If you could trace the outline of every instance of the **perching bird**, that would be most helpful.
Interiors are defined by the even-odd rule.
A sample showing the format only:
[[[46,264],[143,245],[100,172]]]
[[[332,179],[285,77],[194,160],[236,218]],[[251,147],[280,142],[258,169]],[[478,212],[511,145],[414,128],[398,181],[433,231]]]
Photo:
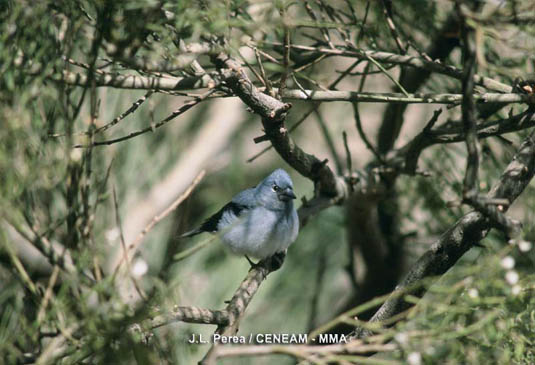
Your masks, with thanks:
[[[277,169],[256,186],[241,192],[234,196],[231,201],[215,214],[206,220],[199,228],[185,233],[180,237],[190,237],[205,232],[220,233],[222,242],[236,254],[243,254],[250,261],[248,256],[264,259],[280,253],[284,254],[289,245],[296,240],[299,228],[298,216],[293,204],[293,201],[296,197],[293,191],[293,183],[287,172],[282,169]]]

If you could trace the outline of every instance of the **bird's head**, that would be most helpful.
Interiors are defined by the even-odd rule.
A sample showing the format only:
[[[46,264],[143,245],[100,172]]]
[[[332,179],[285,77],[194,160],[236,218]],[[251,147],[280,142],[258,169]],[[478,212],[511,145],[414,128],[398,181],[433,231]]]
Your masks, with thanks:
[[[293,189],[293,184],[291,179],[287,172],[282,169],[278,169],[273,172],[260,183],[257,188],[257,196],[267,208],[274,209],[284,209],[289,205],[293,205],[291,200],[296,199]]]

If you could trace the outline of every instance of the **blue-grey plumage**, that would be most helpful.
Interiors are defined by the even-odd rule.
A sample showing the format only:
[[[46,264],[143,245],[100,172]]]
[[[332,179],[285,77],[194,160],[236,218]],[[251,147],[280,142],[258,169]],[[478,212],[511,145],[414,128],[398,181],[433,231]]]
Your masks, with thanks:
[[[262,259],[269,257],[279,252],[284,252],[297,238],[299,227],[298,215],[292,202],[296,197],[293,191],[293,183],[287,172],[278,168],[255,187],[243,191],[234,196],[231,201],[218,212],[203,223],[198,229],[185,233],[181,237],[189,237],[203,232],[220,233],[222,242],[235,253]]]

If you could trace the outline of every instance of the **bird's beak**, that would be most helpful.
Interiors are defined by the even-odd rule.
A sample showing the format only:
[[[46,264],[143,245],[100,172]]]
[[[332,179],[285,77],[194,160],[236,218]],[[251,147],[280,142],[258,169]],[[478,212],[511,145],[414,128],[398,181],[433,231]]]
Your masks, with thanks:
[[[279,199],[283,201],[289,201],[293,199],[296,199],[296,195],[294,193],[291,188],[287,188],[285,189],[279,193]]]

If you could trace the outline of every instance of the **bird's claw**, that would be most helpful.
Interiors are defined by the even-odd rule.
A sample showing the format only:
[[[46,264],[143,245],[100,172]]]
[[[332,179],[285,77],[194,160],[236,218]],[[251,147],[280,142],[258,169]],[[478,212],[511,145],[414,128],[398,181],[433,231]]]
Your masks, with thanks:
[[[244,255],[247,260],[251,266],[249,271],[259,267],[263,267],[267,268],[271,272],[278,270],[282,265],[284,261],[286,255],[286,251],[280,251],[269,257],[258,262],[259,263],[255,263],[246,255]]]
[[[267,260],[270,260],[270,270],[273,271],[280,269],[285,259],[286,255],[286,251],[281,251],[276,253]]]
[[[255,263],[246,255],[244,255],[247,260],[249,263],[251,267],[250,270],[251,270],[259,266],[260,266],[260,265],[262,261],[257,262],[259,263]]]

